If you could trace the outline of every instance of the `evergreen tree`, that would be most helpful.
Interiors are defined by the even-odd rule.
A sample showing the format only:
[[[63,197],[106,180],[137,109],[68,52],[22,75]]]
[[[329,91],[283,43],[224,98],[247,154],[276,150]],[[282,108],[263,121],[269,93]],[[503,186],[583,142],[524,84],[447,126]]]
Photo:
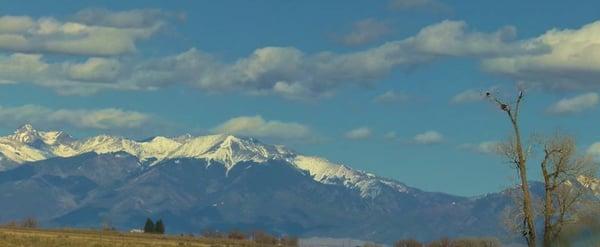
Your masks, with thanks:
[[[147,219],[144,226],[144,233],[154,233],[155,231],[155,225],[153,221],[149,218],[147,218]],[[161,223],[162,225],[162,222]]]
[[[156,222],[154,232],[160,234],[164,234],[165,230],[165,227],[163,222],[162,219],[160,219]]]

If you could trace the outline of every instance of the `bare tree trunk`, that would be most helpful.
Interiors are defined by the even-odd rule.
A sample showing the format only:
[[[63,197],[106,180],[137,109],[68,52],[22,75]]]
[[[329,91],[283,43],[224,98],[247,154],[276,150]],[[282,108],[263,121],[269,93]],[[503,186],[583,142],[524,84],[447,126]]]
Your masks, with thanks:
[[[533,210],[530,192],[528,183],[526,165],[526,160],[522,145],[521,139],[520,132],[517,120],[517,115],[513,116],[511,112],[507,111],[511,120],[515,134],[516,149],[518,158],[518,169],[521,182],[521,188],[523,195],[523,206],[524,222],[526,230],[523,234],[525,237],[529,247],[536,247],[536,234]]]
[[[545,192],[544,197],[544,232],[543,247],[550,247],[551,245],[553,228],[552,221],[552,215],[554,214],[553,197],[552,199],[554,189],[552,187],[550,179],[550,175],[548,172],[547,164],[549,157],[552,154],[546,151],[545,157],[541,164],[542,172],[544,183]]]
[[[514,157],[513,163],[516,164],[521,184],[521,191],[523,196],[522,201],[522,209],[523,219],[522,234],[526,241],[529,247],[536,247],[536,241],[535,218],[533,210],[532,201],[528,181],[526,165],[527,159],[522,143],[518,120],[520,105],[525,94],[521,91],[518,96],[514,105],[514,109],[508,104],[495,97],[488,92],[486,96],[491,98],[500,108],[502,111],[506,112],[512,124],[515,136],[513,153]]]

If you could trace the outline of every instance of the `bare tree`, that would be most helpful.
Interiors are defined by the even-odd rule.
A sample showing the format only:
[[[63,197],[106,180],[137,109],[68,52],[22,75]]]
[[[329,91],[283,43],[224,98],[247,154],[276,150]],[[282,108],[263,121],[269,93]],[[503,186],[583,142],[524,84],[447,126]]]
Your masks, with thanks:
[[[520,107],[524,97],[524,92],[520,91],[514,103],[505,102],[488,92],[487,91],[486,96],[493,101],[500,109],[506,113],[511,123],[514,133],[514,139],[507,145],[503,147],[503,153],[510,159],[511,163],[515,164],[520,180],[520,185],[522,196],[522,223],[521,232],[529,247],[536,247],[536,241],[535,218],[533,210],[532,203],[527,176],[527,155],[523,147],[519,123],[519,115]]]
[[[576,155],[576,144],[572,137],[565,135],[557,134],[543,141],[543,158],[541,162],[541,168],[544,181],[543,211],[544,225],[544,233],[543,246],[549,246],[557,240],[562,229],[568,224],[574,223],[578,212],[586,203],[588,198],[594,198],[588,195],[590,185],[595,179],[597,170],[594,162],[588,157],[580,157]]]
[[[38,220],[33,217],[28,217],[24,219],[23,219],[20,224],[20,227],[27,228],[37,228],[38,226]]]
[[[577,212],[577,220],[572,224],[568,224],[563,227],[557,240],[556,239],[557,246],[570,246],[570,243],[577,241],[580,246],[599,246],[600,240],[600,204],[597,199],[595,202],[586,203],[584,207]],[[600,185],[600,179],[594,182]]]
[[[593,182],[598,181],[596,173],[598,164],[588,157],[578,156],[576,144],[572,137],[558,133],[549,138],[539,138],[540,143],[543,148],[543,156],[540,163],[544,186],[544,192],[541,204],[533,203],[527,180],[526,166],[531,147],[525,149],[522,141],[519,123],[519,110],[525,94],[521,90],[514,103],[508,104],[489,93],[485,95],[499,106],[501,110],[507,113],[513,128],[514,134],[512,140],[498,146],[498,151],[509,159],[515,166],[518,172],[521,190],[513,195],[517,205],[521,209],[516,212],[508,212],[507,223],[514,226],[515,219],[521,222],[516,226],[521,232],[530,247],[536,246],[535,213],[534,207],[539,207],[543,217],[543,246],[551,246],[560,236],[561,231],[566,225],[576,222],[578,213],[590,203],[597,203],[597,197],[588,194]]]

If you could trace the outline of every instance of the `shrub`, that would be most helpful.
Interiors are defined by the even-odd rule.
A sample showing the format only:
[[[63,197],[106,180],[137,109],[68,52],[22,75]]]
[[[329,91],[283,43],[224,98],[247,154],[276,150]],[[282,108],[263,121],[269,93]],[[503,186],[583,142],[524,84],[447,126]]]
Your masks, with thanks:
[[[238,230],[234,230],[230,231],[227,237],[227,238],[231,239],[240,240],[246,239],[246,235],[242,232]]]
[[[398,240],[398,241],[394,243],[394,247],[422,247],[423,245],[422,243],[414,239],[406,239],[404,240]]]
[[[496,239],[476,238],[467,238],[463,239],[458,239],[453,241],[454,246],[475,247],[497,247],[501,246],[500,242]]]
[[[280,244],[284,246],[290,246],[294,247],[299,246],[299,240],[297,237],[293,236],[285,236],[281,238],[280,239]]]
[[[205,238],[211,238],[218,239],[226,237],[224,235],[224,234],[216,230],[205,230],[205,231],[201,233],[201,236]]]
[[[263,244],[267,244],[274,245],[278,243],[278,238],[277,238],[262,231],[255,231],[253,234],[253,239],[256,243]]]
[[[1,226],[7,227],[11,227],[13,228],[18,227],[19,224],[15,221],[13,220],[11,221],[10,221],[6,223],[5,223]]]
[[[456,239],[452,240],[447,238],[444,238],[440,240],[434,241],[427,245],[429,247],[497,247],[501,246],[500,242],[496,239],[492,238],[468,238]]]

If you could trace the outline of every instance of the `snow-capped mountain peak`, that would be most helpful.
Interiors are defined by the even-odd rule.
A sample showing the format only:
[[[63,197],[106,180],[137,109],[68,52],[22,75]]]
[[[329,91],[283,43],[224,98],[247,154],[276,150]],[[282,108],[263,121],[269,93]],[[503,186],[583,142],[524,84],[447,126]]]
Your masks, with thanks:
[[[223,165],[228,171],[240,162],[252,161],[260,164],[275,160],[281,160],[301,171],[305,171],[316,181],[320,183],[341,185],[359,192],[364,197],[376,197],[383,189],[390,188],[397,192],[403,193],[408,191],[408,187],[395,181],[379,177],[372,174],[353,169],[347,166],[333,163],[322,158],[300,155],[280,145],[271,145],[263,143],[253,138],[241,137],[223,134],[219,134],[194,137],[190,135],[172,138],[161,136],[142,141],[138,141],[117,136],[100,135],[78,140],[73,138],[61,131],[38,131],[30,125],[24,125],[13,134],[5,137],[0,137],[0,157],[4,157],[11,162],[19,164],[47,159],[53,157],[70,157],[85,153],[94,152],[100,154],[125,152],[137,157],[141,161],[148,161],[151,166],[165,160],[187,158],[215,161]],[[4,167],[0,163],[0,171]]]
[[[48,132],[40,132],[40,135],[45,144],[52,145],[62,144],[64,143],[73,141],[73,138],[68,134],[62,131],[52,131]]]
[[[32,143],[40,139],[40,135],[39,135],[37,130],[36,130],[29,124],[25,124],[16,130],[13,135],[10,136],[10,138],[16,141],[18,141],[22,143]]]
[[[15,131],[13,135],[0,138],[0,152],[9,159],[17,163],[22,163],[46,159],[52,157],[68,157],[90,152],[94,152],[99,154],[121,152],[125,152],[137,157],[143,161],[153,159],[153,165],[164,159],[183,158],[193,158],[214,160],[224,164],[229,169],[239,162],[246,161],[264,162],[271,159],[285,159],[291,156],[292,152],[281,146],[264,144],[255,139],[221,134],[201,136],[196,137],[189,135],[173,138],[159,136],[143,141],[138,141],[116,136],[100,135],[78,140],[61,131],[40,131],[33,128],[30,124],[26,124]]]
[[[168,156],[171,158],[204,158],[221,162],[229,169],[239,162],[246,161],[264,162],[271,159],[284,159],[292,155],[292,152],[276,146],[264,144],[253,138],[242,138],[230,135],[218,134],[191,138]]]
[[[61,131],[48,131],[48,132],[36,130],[31,124],[25,124],[16,130],[13,135],[8,136],[8,138],[21,143],[26,144],[32,145],[36,145],[36,143],[41,141],[45,144],[50,145],[54,145],[59,144],[63,142],[67,142],[72,140],[71,136]],[[37,143],[38,146],[41,143]]]

